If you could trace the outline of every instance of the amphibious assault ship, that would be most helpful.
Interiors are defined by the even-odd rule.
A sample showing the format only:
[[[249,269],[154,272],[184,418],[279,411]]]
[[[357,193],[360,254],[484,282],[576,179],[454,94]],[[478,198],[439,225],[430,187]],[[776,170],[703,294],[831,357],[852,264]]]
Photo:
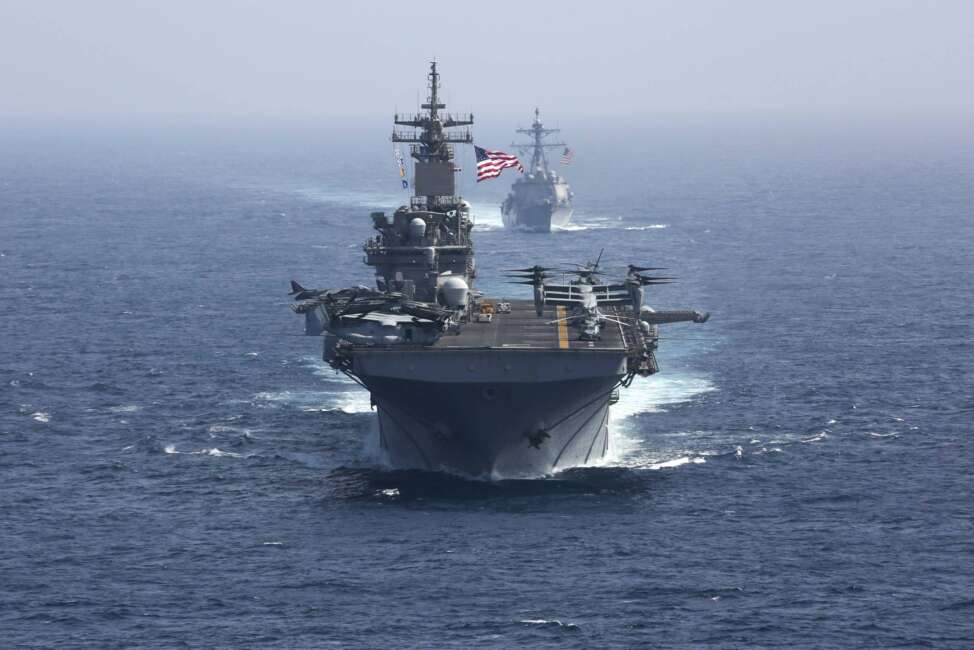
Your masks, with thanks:
[[[655,356],[659,323],[707,320],[707,315],[692,311],[657,312],[644,305],[644,287],[671,281],[641,274],[649,268],[631,266],[621,282],[603,283],[598,262],[563,272],[559,283],[554,269],[537,266],[512,270],[515,281],[532,286],[533,300],[490,299],[473,289],[475,272],[470,206],[455,193],[454,145],[471,143],[472,116],[447,115],[439,98],[439,75],[434,62],[429,71],[429,98],[418,115],[396,117],[392,141],[409,144],[415,164],[414,197],[390,214],[375,211],[371,216],[375,235],[364,244],[365,263],[375,269],[375,288],[363,286],[332,290],[307,289],[292,280],[293,310],[305,317],[305,334],[323,337],[323,359],[369,391],[378,417],[378,446],[390,465],[490,478],[541,476],[603,458],[609,447],[608,415],[620,387],[657,371]]]
[[[549,164],[546,149],[565,148],[564,142],[545,142],[546,137],[560,130],[545,128],[537,108],[530,129],[518,129],[517,132],[531,136],[531,143],[516,143],[512,145],[524,154],[530,154],[530,162],[526,174],[516,180],[501,207],[504,225],[509,228],[515,228],[536,232],[550,232],[552,226],[564,226],[569,223],[573,213],[571,200],[573,196],[569,185]]]

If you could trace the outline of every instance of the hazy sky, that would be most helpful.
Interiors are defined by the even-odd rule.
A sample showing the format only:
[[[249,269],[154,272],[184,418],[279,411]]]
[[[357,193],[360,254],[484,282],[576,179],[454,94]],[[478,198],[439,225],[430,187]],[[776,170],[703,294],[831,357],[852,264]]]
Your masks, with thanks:
[[[0,0],[0,115],[123,115],[295,117],[338,115],[387,116],[393,109],[412,110],[424,83],[428,59],[439,59],[450,109],[517,116],[536,103],[567,116],[688,112],[878,113],[961,112],[974,110],[974,1],[828,0],[529,1],[451,2],[356,0],[317,0],[84,1]]]

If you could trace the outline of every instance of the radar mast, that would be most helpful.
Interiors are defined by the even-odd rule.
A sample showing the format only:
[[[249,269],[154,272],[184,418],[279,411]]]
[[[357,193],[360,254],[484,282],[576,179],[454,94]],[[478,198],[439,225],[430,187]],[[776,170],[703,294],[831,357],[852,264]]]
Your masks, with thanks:
[[[529,173],[536,173],[539,167],[546,178],[550,173],[549,164],[545,150],[551,148],[566,147],[564,142],[545,142],[544,139],[549,135],[560,132],[560,129],[553,129],[545,128],[541,119],[539,110],[536,106],[534,121],[529,129],[517,129],[515,132],[531,136],[533,142],[527,143],[513,143],[512,146],[516,147],[523,153],[530,152],[531,158]]]
[[[436,61],[431,61],[428,76],[428,95],[426,103],[421,104],[422,112],[406,116],[394,115],[394,124],[398,127],[408,127],[412,130],[394,128],[392,135],[393,143],[410,143],[410,155],[415,161],[414,204],[420,204],[431,210],[457,203],[455,175],[459,170],[454,165],[454,144],[472,144],[473,140],[469,126],[473,125],[473,116],[439,112],[447,107],[440,101],[440,78]]]

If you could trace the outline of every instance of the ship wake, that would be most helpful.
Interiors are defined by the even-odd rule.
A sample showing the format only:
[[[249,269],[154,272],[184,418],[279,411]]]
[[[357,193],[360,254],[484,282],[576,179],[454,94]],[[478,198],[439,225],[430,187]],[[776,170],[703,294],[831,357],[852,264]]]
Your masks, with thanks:
[[[301,359],[302,364],[320,379],[321,385],[318,390],[292,390],[270,391],[257,393],[251,401],[253,405],[266,408],[283,407],[297,408],[306,411],[339,412],[349,414],[368,413],[372,412],[371,402],[369,393],[354,381],[330,368],[324,361],[311,356],[306,356]]]
[[[686,374],[635,381],[630,387],[621,390],[620,401],[611,407],[609,424],[610,442],[608,455],[592,465],[606,467],[620,467],[634,469],[664,469],[705,462],[712,453],[694,448],[685,432],[668,433],[652,429],[652,419],[640,418],[641,415],[666,411],[669,406],[689,402],[704,394],[717,390],[716,386],[705,376]]]

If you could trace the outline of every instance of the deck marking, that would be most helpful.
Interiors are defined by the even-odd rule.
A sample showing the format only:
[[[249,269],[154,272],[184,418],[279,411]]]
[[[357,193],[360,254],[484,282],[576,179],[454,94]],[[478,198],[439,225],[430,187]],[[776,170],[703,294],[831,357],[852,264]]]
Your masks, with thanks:
[[[556,316],[559,320],[558,324],[558,329],[559,349],[568,349],[569,347],[567,326],[566,315],[566,311],[564,306],[556,306]]]

